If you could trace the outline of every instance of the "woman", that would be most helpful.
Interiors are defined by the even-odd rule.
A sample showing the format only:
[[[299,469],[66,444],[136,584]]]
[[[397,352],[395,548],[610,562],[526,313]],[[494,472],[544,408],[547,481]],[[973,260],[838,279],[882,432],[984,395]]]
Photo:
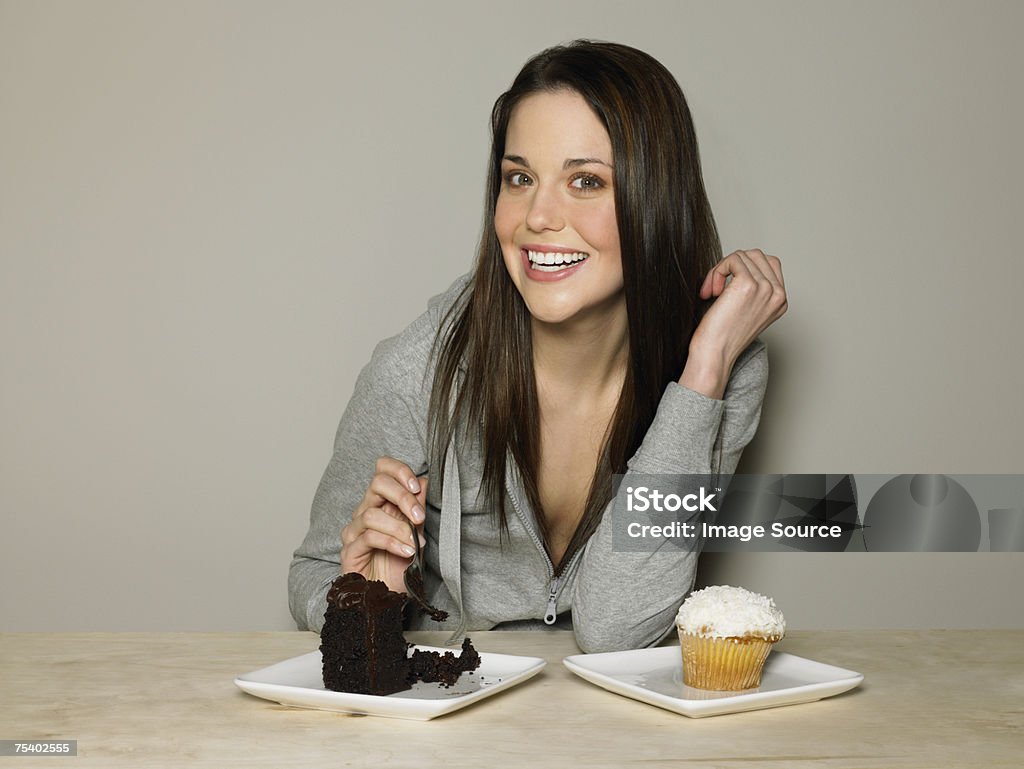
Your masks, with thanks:
[[[692,585],[697,555],[687,552],[613,553],[609,510],[613,473],[730,473],[756,430],[767,376],[766,350],[756,336],[786,311],[780,261],[757,250],[736,252],[723,259],[702,181],[696,139],[684,96],[671,74],[653,58],[628,46],[579,41],[545,51],[530,60],[494,106],[486,220],[476,266],[401,334],[380,344],[361,375],[337,433],[335,451],[314,500],[309,533],[293,559],[290,577],[290,607],[300,627],[320,629],[327,587],[340,571],[358,571],[403,592],[402,576],[412,554],[410,521],[423,533],[428,598],[452,617],[443,627],[419,616],[416,627],[452,629],[456,635],[477,629],[571,626],[584,652],[634,648],[655,643],[669,631],[678,606]]]

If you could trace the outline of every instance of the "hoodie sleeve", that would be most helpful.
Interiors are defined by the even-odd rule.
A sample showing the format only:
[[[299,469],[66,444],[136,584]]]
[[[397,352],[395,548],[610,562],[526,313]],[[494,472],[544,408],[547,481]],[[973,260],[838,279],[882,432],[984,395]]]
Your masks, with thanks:
[[[377,459],[381,456],[392,456],[410,466],[415,473],[426,469],[426,455],[417,420],[409,406],[409,393],[393,375],[396,362],[396,345],[389,339],[378,346],[370,362],[360,373],[351,399],[342,417],[336,435],[333,453],[314,496],[310,517],[310,526],[303,542],[295,552],[289,571],[289,607],[299,629],[319,631],[323,625],[328,586],[340,574],[341,529],[349,523],[373,476]]]
[[[380,343],[357,379],[353,394],[337,428],[333,453],[321,480],[312,503],[309,528],[304,540],[294,554],[289,571],[288,587],[290,611],[299,629],[319,631],[323,626],[328,586],[339,575],[341,548],[341,529],[349,523],[373,476],[379,456],[391,456],[405,463],[417,474],[427,469],[427,414],[431,381],[431,351],[442,316],[467,283],[463,276],[446,293],[431,300],[429,309],[398,335]]]
[[[658,642],[671,630],[678,609],[694,582],[698,553],[680,550],[668,544],[653,552],[614,552],[612,548],[612,516],[610,504],[590,541],[586,545],[573,583],[572,614],[577,643],[585,653],[646,647]],[[768,366],[765,345],[758,339],[747,348],[735,364],[722,401],[712,399],[672,382],[668,385],[652,423],[639,450],[630,461],[623,483],[628,484],[631,474],[732,474],[743,450],[756,432],[767,382]]]

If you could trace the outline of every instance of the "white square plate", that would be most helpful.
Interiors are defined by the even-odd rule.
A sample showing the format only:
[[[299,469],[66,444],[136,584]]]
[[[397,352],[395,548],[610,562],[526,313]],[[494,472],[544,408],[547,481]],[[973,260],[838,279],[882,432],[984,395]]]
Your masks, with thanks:
[[[245,692],[289,706],[358,714],[418,720],[428,720],[459,709],[527,680],[541,670],[547,662],[540,658],[480,652],[481,665],[475,672],[462,674],[454,687],[446,688],[436,683],[417,683],[409,690],[383,696],[330,691],[323,687],[321,654],[318,650],[237,677],[234,683]],[[454,650],[418,645],[414,649],[443,652]]]
[[[858,686],[864,678],[861,674],[786,653],[772,652],[765,663],[760,687],[739,692],[706,691],[683,685],[681,653],[678,645],[621,652],[573,655],[562,660],[566,667],[579,676],[610,691],[687,716],[697,718],[809,702],[838,694]]]

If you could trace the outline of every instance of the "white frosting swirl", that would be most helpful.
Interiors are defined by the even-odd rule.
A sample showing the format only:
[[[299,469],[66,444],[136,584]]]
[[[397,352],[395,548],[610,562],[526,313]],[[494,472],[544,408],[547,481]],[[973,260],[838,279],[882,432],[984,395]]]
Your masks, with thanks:
[[[682,605],[676,617],[677,627],[684,632],[708,637],[734,637],[755,636],[778,639],[784,635],[785,623],[783,615],[772,599],[739,587],[723,586],[712,586],[693,592]]]

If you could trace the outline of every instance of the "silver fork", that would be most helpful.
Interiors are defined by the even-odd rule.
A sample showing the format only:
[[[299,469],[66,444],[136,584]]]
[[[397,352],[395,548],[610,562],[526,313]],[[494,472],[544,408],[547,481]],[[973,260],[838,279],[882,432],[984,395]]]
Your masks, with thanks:
[[[419,533],[413,523],[407,520],[411,529],[415,548],[415,554],[412,561],[405,571],[404,582],[408,595],[414,599],[427,614],[434,620],[440,622],[447,619],[448,613],[430,605],[426,599],[422,568],[422,554],[419,539]]]

